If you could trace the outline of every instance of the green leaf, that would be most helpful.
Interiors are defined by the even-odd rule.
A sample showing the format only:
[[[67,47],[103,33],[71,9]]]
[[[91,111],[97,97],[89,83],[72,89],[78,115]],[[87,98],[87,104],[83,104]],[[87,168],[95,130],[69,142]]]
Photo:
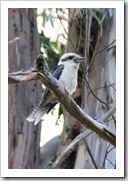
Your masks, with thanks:
[[[109,17],[112,17],[113,15],[113,8],[108,8]]]

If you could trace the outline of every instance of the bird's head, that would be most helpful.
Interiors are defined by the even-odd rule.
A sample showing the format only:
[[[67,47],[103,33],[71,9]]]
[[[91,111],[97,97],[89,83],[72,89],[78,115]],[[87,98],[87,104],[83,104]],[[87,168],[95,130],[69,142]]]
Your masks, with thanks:
[[[86,58],[84,57],[82,57],[75,53],[67,53],[63,55],[60,59],[59,64],[64,64],[66,63],[71,64],[75,64],[73,63],[78,64],[82,62],[85,62]]]

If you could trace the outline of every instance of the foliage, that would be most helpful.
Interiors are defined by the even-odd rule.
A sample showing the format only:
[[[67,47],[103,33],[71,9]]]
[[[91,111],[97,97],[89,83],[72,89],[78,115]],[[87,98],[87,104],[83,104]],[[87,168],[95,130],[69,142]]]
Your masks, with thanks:
[[[82,54],[82,50],[86,47],[84,47],[84,41],[85,39],[90,40],[88,44],[88,56],[90,60],[87,64],[92,66],[95,60],[95,49],[100,36],[100,38],[104,38],[103,33],[103,24],[107,18],[107,22],[106,20],[107,23],[113,15],[113,9],[101,8],[91,8],[87,9],[83,8],[77,8],[74,10],[70,11],[69,15],[71,16],[69,20],[69,23],[74,23],[75,21],[76,29],[78,31],[73,31],[75,32],[72,37],[70,33],[71,32],[65,31],[65,28],[62,24],[62,27],[64,30],[68,37],[68,42],[72,43],[73,40],[73,45],[71,46],[75,46],[74,45],[75,34],[79,33],[78,40],[78,45],[76,45],[75,50],[79,50],[78,52]],[[61,50],[59,43],[59,37],[62,36],[65,38],[65,34],[58,34],[56,41],[51,41],[50,37],[46,37],[45,33],[42,30],[41,35],[41,40],[42,44],[41,44],[45,50],[46,54],[48,55],[48,59],[50,67],[52,68],[57,62],[53,60],[59,60],[59,58],[63,52],[63,47]],[[58,24],[59,22],[61,25],[64,18],[62,14],[63,14],[63,9],[52,9],[48,10],[48,9],[43,12],[43,21],[42,25],[45,27],[47,23],[47,22],[51,24],[51,28],[52,26],[54,29],[54,24],[56,20]],[[61,118],[61,114],[63,114],[63,111],[61,105],[60,106],[56,120],[56,125],[58,125]],[[101,100],[98,96],[96,97],[94,92],[92,89],[92,92],[96,99],[102,104],[107,105],[104,103],[108,102],[105,100]],[[107,159],[105,159],[110,157],[107,154],[108,153],[106,150],[106,155],[107,155],[104,160],[103,163],[103,167],[106,168],[105,164]],[[95,111],[93,112],[92,110],[92,115],[96,116],[96,117],[100,116]],[[98,163],[98,167],[101,168],[102,166],[102,162],[100,165],[97,158],[96,163]],[[51,112],[52,115],[56,114],[54,108]],[[95,154],[95,150],[89,153],[91,154]],[[89,86],[89,85],[91,85],[86,83],[89,90],[90,89],[91,90]],[[67,132],[64,134],[68,137],[69,136]],[[84,22],[86,26],[87,25],[89,25],[85,29]],[[86,32],[87,28],[91,32]],[[66,123],[63,130],[67,130],[65,128]],[[91,149],[91,145],[89,142],[89,146]],[[68,161],[71,157],[71,154],[69,158],[68,156]],[[95,73],[93,70],[91,73]],[[92,102],[93,104],[93,98],[92,100],[90,99]],[[95,158],[94,161],[91,161],[95,163]],[[55,12],[56,14],[58,16],[55,16]],[[54,10],[54,14],[52,13]],[[97,65],[98,69],[101,69],[98,67]],[[85,36],[88,35],[88,37]],[[70,51],[70,49],[67,50]],[[100,75],[99,72],[98,75]],[[72,131],[71,134],[73,134]],[[66,166],[63,167],[66,168]],[[87,20],[89,19],[90,21]],[[68,138],[67,141],[68,143]]]
[[[48,62],[50,69],[51,69],[56,66],[59,60],[59,59],[64,52],[65,50],[65,46],[62,41],[59,41],[59,38],[62,36],[65,40],[66,38],[64,33],[58,33],[57,35],[57,39],[54,41],[52,41],[50,37],[51,36],[50,34],[48,38],[44,33],[42,29],[42,33],[41,31],[40,36],[41,48],[43,48],[44,52],[47,54],[48,58]],[[43,9],[42,14],[41,12],[42,20],[42,27],[44,27],[45,28],[47,23],[50,23],[51,24],[51,28],[55,28],[55,25],[58,20],[56,14],[56,9],[53,9],[49,8],[47,9]],[[62,11],[62,9],[59,10]]]
[[[48,63],[51,70],[54,66],[56,66],[59,60],[59,59],[64,52],[65,50],[65,46],[63,43],[63,41],[59,41],[59,38],[62,37],[64,38],[62,39],[66,39],[66,34],[65,29],[64,31],[65,33],[60,33],[58,32],[57,38],[55,41],[51,41],[50,34],[48,38],[43,31],[43,29],[41,33],[40,32],[40,37],[41,47],[47,55],[48,57]],[[43,9],[42,13],[40,15],[42,18],[42,27],[46,28],[47,23],[49,23],[51,24],[51,28],[55,28],[55,24],[57,23],[61,23],[62,25],[62,20],[65,21],[67,21],[66,16],[66,9],[64,8],[46,8],[48,9]],[[101,36],[102,34],[102,27],[101,25],[104,19],[106,18],[110,18],[113,14],[113,9],[111,8],[89,8],[88,11],[88,13],[92,15],[93,18],[95,18],[100,26],[101,32]],[[75,11],[74,16],[77,17],[79,16],[80,18],[83,14],[84,10],[84,8],[76,8]]]
[[[58,62],[63,53],[64,53],[65,49],[65,44],[64,46],[63,41],[60,41],[60,37],[62,39],[66,39],[66,37],[65,33],[63,33],[57,32],[57,37],[55,41],[51,40],[51,36],[53,36],[51,33],[48,38],[47,36],[46,36],[43,30],[41,30],[40,37],[40,46],[42,51],[43,49],[43,54],[44,52],[47,56],[47,60],[50,70],[57,65]],[[47,9],[43,9],[42,13],[38,16],[41,16],[42,18],[42,26],[45,30],[47,23],[51,25],[51,29],[54,28],[55,28],[56,23],[59,23],[60,21],[60,19],[58,17],[58,13],[59,13],[61,20],[65,20],[64,14],[65,10],[60,8],[58,9],[53,9],[49,8]],[[62,106],[60,105],[59,104],[58,117],[56,121],[56,125],[58,125],[60,120],[61,120],[60,117],[63,112],[62,110]],[[51,112],[52,115],[54,115],[54,112],[56,108],[54,108]]]
[[[113,14],[113,9],[111,8],[91,8],[90,7],[89,12],[93,17],[97,15],[95,14],[99,15],[99,18],[102,18],[104,15],[106,18],[110,18]]]
[[[64,49],[64,45],[62,44],[61,43],[60,49],[61,50],[57,52],[56,50],[58,50],[58,46],[57,42],[52,42],[49,40],[51,39],[45,36],[43,30],[40,34],[40,37],[41,47],[43,47],[44,51],[44,53],[46,53],[48,57],[47,61],[50,68],[51,69],[56,66],[60,58],[63,53]]]

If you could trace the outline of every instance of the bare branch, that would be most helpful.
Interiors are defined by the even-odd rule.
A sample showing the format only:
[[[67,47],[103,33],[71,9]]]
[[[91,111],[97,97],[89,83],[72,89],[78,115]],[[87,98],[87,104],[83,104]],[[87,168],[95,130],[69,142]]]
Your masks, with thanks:
[[[53,164],[51,168],[53,169],[58,168],[61,164],[70,154],[73,150],[75,146],[76,146],[79,141],[88,136],[91,134],[91,131],[88,130],[80,134],[66,147],[61,154]]]
[[[93,92],[98,90],[108,88],[106,87],[111,87],[116,91],[114,87],[114,85],[117,85],[114,83],[112,84],[110,84],[96,88],[92,90]],[[91,90],[88,94],[89,96],[91,94]]]
[[[73,44],[71,39],[65,27],[62,22],[60,17],[58,13],[58,9],[56,9],[56,13],[58,18],[59,19],[62,26],[64,30],[67,35],[70,42],[75,52],[77,52],[74,46],[74,44]]]
[[[77,143],[83,139],[84,139],[84,141],[85,143],[89,154],[96,169],[98,169],[98,165],[96,163],[89,147],[85,138],[92,133],[91,132],[91,131],[88,130],[78,135],[66,148],[57,159],[55,163],[52,166],[52,168],[58,168],[61,164],[69,155],[73,150]],[[101,118],[100,122],[102,123],[107,119],[115,112],[116,106],[114,106]],[[114,148],[113,146],[112,150]],[[110,147],[110,144],[109,145]]]
[[[99,98],[98,98],[91,88],[85,76],[85,80],[89,89],[90,89],[90,91],[95,98],[100,102],[105,105],[108,110],[109,110],[109,106],[103,101]],[[113,115],[111,115],[114,121],[115,124],[116,122],[116,121]]]
[[[90,64],[87,70],[85,71],[88,72],[92,66],[94,62],[95,59],[95,57],[99,53],[105,50],[109,50],[109,47],[111,47],[112,44],[114,44],[116,42],[116,40],[112,41],[109,45],[107,45],[105,47],[97,51],[96,51],[93,53],[93,56],[91,60]],[[115,48],[115,45],[114,45]],[[106,64],[106,61],[105,64]],[[113,46],[112,46],[113,47]]]
[[[75,117],[79,122],[87,128],[91,130],[107,141],[111,143],[114,146],[116,146],[116,138],[115,134],[110,131],[108,127],[104,124],[97,122],[88,115],[78,106],[74,100],[62,86],[63,85],[59,85],[57,80],[46,70],[45,71],[42,67],[42,71],[41,68],[45,62],[46,61],[42,60],[43,62],[43,63],[36,66],[36,68],[29,71],[28,71],[29,73],[20,72],[19,75],[15,73],[15,75],[12,74],[14,73],[10,74],[13,75],[11,82],[15,83],[19,82],[26,82],[31,80],[38,79],[49,89],[52,91],[57,98],[59,102],[63,104],[63,105],[71,116]],[[40,55],[36,58],[38,59],[38,58]],[[40,71],[36,71],[39,70],[40,68]],[[43,57],[41,58],[43,59]]]
[[[33,70],[25,71],[22,70],[17,72],[11,73],[9,73],[8,76],[8,83],[10,84],[19,83],[23,83],[33,80],[39,79],[38,72],[33,72]]]
[[[89,155],[92,161],[92,162],[97,170],[98,168],[99,170],[99,168],[95,160],[90,148],[89,147],[89,146],[85,138],[84,137],[84,141]]]
[[[91,88],[88,81],[87,80],[86,76],[85,79],[87,85],[89,89],[92,94],[96,99],[107,107],[108,110],[109,108],[109,106],[98,97],[96,95],[92,89]]]
[[[113,115],[116,110],[116,105],[115,105],[104,115],[103,116],[101,119],[103,122],[106,122],[109,117]]]
[[[107,146],[104,158],[103,162],[102,169],[105,168],[105,163],[108,153],[108,149],[110,146],[110,144],[107,145],[109,146]]]
[[[101,53],[99,52],[103,51],[108,48],[117,41],[116,40],[112,41],[109,45],[106,45],[103,49],[99,50],[96,52],[94,53],[96,54]]]

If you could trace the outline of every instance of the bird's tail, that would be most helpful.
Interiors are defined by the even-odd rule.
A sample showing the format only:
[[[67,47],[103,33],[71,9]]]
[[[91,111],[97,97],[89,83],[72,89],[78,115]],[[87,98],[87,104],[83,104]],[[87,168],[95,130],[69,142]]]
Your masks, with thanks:
[[[43,107],[37,106],[32,112],[32,114],[31,112],[27,118],[27,121],[30,122],[34,122],[34,125],[37,125],[38,123],[46,112],[47,112],[48,109],[47,106]]]

